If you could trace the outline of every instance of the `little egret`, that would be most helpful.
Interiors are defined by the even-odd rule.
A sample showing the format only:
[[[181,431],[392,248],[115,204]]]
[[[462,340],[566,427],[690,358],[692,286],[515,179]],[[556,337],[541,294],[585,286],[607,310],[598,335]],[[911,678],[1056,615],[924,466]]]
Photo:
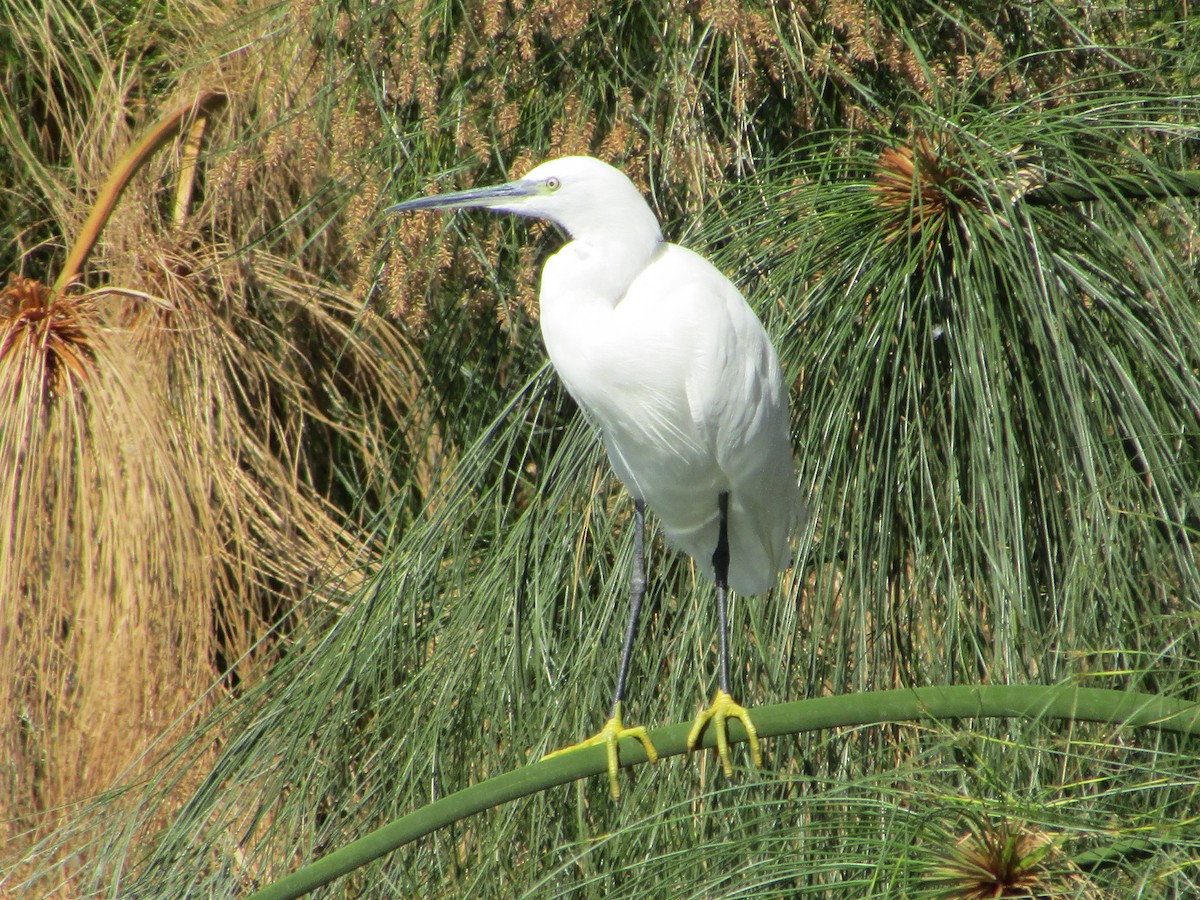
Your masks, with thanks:
[[[718,625],[718,689],[710,706],[698,715],[687,740],[693,750],[710,721],[714,726],[723,770],[732,776],[726,721],[735,717],[745,726],[755,764],[762,765],[757,734],[748,712],[731,698],[727,636],[727,589],[750,595],[766,591],[789,559],[790,535],[805,515],[796,480],[789,436],[788,400],[778,358],[763,327],[735,286],[703,256],[663,240],[658,220],[636,187],[622,172],[592,157],[566,157],[544,162],[518,181],[416,199],[390,207],[389,212],[429,209],[480,208],[552,221],[571,239],[543,265],[539,295],[541,331],[550,359],[564,385],[600,432],[612,467],[634,498],[634,550],[629,615],[609,721],[596,736],[555,753],[606,744],[612,795],[618,797],[618,742],[627,736],[640,740],[652,762],[658,757],[644,727],[625,727],[621,708],[646,583],[644,568],[644,517],[647,504],[658,515],[668,542],[691,556],[715,582]]]

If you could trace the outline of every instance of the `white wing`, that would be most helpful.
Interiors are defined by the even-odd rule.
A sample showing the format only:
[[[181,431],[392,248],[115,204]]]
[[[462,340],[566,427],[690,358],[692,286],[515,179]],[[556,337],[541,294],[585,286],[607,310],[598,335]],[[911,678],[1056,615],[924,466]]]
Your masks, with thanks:
[[[578,271],[578,259],[549,260],[544,271],[541,298],[543,333],[552,361],[568,389],[600,429],[614,470],[634,495],[643,498],[660,519],[669,541],[692,556],[711,577],[718,526],[717,495],[730,492],[730,586],[744,595],[763,592],[786,563],[789,533],[803,514],[791,458],[786,393],[777,357],[761,324],[731,282],[700,255],[666,243],[615,302],[598,291],[592,296],[574,278],[568,286],[557,281],[558,272]]]

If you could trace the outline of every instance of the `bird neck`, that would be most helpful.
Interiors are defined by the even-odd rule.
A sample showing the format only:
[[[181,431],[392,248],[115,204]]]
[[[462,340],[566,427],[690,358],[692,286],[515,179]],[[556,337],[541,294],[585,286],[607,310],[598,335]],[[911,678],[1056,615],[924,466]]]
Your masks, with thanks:
[[[586,216],[572,214],[561,219],[559,223],[573,240],[611,254],[611,260],[648,258],[662,241],[663,237],[657,218],[643,198],[635,193],[627,202],[588,208]]]
[[[664,242],[657,218],[643,201],[639,207],[624,208],[621,214],[595,216],[582,223],[571,223],[567,230],[572,240],[564,249],[573,258],[576,269],[575,278],[592,283],[592,291],[617,301],[640,272],[647,266]]]
[[[574,283],[572,293],[579,298],[587,297],[601,301],[607,306],[615,306],[624,296],[629,287],[650,263],[663,245],[660,234],[651,239],[632,240],[627,236],[609,235],[589,239],[575,238],[560,250],[564,262],[569,259],[571,263],[569,271],[565,267],[558,273]]]

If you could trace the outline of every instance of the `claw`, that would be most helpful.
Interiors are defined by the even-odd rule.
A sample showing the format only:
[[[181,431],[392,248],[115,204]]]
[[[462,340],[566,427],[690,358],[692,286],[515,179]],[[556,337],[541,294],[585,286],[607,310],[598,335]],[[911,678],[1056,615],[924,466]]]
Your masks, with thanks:
[[[710,706],[698,715],[688,735],[687,746],[690,752],[696,749],[703,731],[711,720],[716,730],[718,752],[726,778],[733,776],[733,768],[729,751],[727,720],[731,718],[739,720],[747,732],[752,756],[755,765],[761,767],[762,757],[757,732],[746,709],[735,702],[729,693],[723,690],[718,690]]]
[[[611,718],[597,734],[576,744],[549,753],[542,757],[543,760],[601,744],[606,745],[607,755],[607,764],[611,792],[613,799],[619,799],[619,757],[618,746],[621,739],[630,738],[638,740],[644,748],[650,763],[657,763],[658,754],[644,727],[638,726],[627,728],[622,725],[620,705],[618,702]]]

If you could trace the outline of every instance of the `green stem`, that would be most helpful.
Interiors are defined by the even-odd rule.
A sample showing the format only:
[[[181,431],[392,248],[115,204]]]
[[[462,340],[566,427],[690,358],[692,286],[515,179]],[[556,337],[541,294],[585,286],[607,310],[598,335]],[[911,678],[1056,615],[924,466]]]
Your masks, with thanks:
[[[835,727],[847,727],[925,719],[943,720],[985,717],[1012,717],[1102,722],[1120,726],[1144,727],[1200,736],[1200,705],[1154,695],[1063,686],[958,686],[905,689],[807,700],[753,709],[753,719],[761,738]],[[281,900],[296,898],[437,829],[484,810],[567,782],[607,772],[605,747],[598,746],[537,762],[472,786],[408,814],[343,847],[254,893],[249,900]],[[689,722],[652,730],[651,738],[661,758],[685,753]],[[637,741],[629,738],[620,744],[621,761],[628,766],[646,762],[646,753]],[[729,725],[730,741],[744,741],[747,735],[736,720]],[[714,746],[715,736],[711,729],[702,737],[704,747]]]
[[[1053,181],[1030,190],[1021,198],[1024,202],[1035,205],[1044,205],[1094,201],[1107,197],[1119,197],[1127,199],[1161,199],[1171,197],[1200,197],[1200,171],[1184,171],[1173,173],[1161,173],[1153,180],[1144,177],[1130,176],[1114,176],[1105,183],[1094,182],[1084,185],[1063,181]]]

